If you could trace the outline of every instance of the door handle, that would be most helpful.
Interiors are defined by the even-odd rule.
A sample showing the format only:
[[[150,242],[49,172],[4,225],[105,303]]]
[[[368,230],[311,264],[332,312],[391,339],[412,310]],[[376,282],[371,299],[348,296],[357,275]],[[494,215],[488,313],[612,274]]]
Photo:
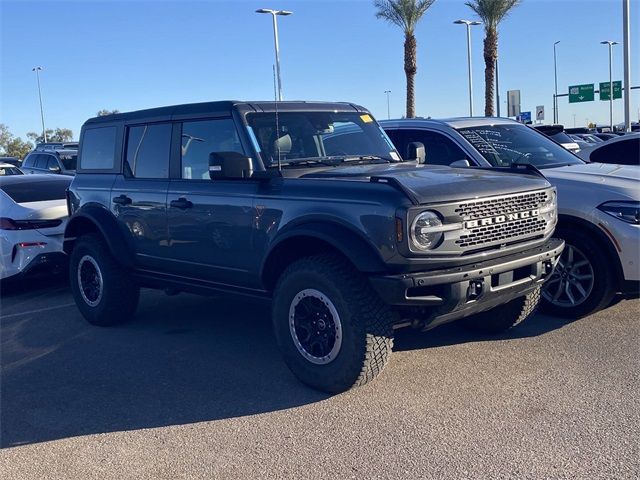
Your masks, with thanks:
[[[176,200],[172,200],[169,206],[181,209],[185,209],[192,208],[194,204],[185,198],[180,198]]]
[[[132,203],[132,199],[127,196],[123,194],[117,197],[114,197],[112,201],[116,204],[121,205],[128,205]]]

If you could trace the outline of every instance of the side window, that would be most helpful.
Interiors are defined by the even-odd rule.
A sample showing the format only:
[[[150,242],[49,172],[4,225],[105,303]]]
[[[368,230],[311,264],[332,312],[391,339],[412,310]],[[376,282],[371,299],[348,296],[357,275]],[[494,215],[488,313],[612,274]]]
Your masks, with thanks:
[[[134,177],[139,178],[168,178],[172,126],[168,123],[163,124],[155,124],[129,127],[127,135],[127,150],[125,172]]]
[[[45,168],[48,170],[49,170],[52,168],[58,167],[59,169],[59,165],[57,160],[54,156],[50,155],[47,155],[47,163]]]
[[[46,169],[49,155],[39,154],[36,157],[35,166],[33,167],[40,169]]]
[[[462,149],[451,140],[445,136],[439,133],[420,130],[405,130],[405,146],[412,142],[420,142],[424,144],[426,152],[426,163],[433,165],[442,165],[447,166],[458,160],[463,160],[468,158]],[[402,152],[406,155],[406,151]]]
[[[29,155],[24,161],[22,165],[22,167],[27,168],[31,168],[33,167],[35,163],[36,155]]]
[[[181,144],[181,175],[183,179],[209,179],[210,153],[229,152],[244,154],[233,119],[222,119],[187,122],[182,123]]]
[[[83,134],[81,149],[80,167],[83,169],[109,170],[113,169],[115,165],[115,159],[116,127],[99,127],[85,130]]]

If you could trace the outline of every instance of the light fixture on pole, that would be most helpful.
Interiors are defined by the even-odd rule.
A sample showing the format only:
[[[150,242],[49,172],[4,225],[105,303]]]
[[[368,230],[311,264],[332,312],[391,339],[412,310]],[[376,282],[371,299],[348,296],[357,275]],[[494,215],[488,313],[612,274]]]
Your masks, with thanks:
[[[277,16],[287,16],[292,14],[293,12],[283,10],[263,9],[265,8],[256,10],[256,13],[263,13],[272,15],[273,23],[274,37],[277,81],[278,100],[283,101],[282,94],[281,77],[280,70],[279,47],[278,35],[277,22]]]
[[[481,24],[482,23],[477,21],[461,20],[463,19],[452,22],[455,24],[462,24],[466,25],[467,39],[467,46],[468,68],[468,78],[469,100],[469,104],[470,116],[473,117],[473,92],[472,71],[471,48],[471,38],[470,27]]]
[[[387,90],[383,92],[386,94],[387,100],[387,109],[388,119],[390,119],[390,103],[389,96],[391,92],[390,90]]]
[[[615,41],[602,41],[601,44],[608,45],[609,57],[609,75],[610,79],[609,86],[610,115],[610,129],[613,133],[613,98],[614,94],[613,90],[612,71],[612,49],[613,45],[617,45],[619,43]]]
[[[554,111],[554,124],[557,124],[559,120],[558,105],[558,92],[557,69],[557,63],[556,46],[561,42],[557,40],[554,44],[554,70],[555,88],[554,103],[553,101]]]
[[[47,140],[44,118],[43,109],[40,82],[39,77],[39,73],[43,68],[39,66],[36,66],[31,70],[36,73],[38,90],[41,118],[42,128],[43,140],[46,144]]]

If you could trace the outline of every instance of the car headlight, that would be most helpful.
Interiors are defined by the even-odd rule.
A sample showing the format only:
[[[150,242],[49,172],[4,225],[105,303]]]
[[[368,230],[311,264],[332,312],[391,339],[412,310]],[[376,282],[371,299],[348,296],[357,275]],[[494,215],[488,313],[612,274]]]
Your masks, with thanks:
[[[415,250],[422,251],[433,249],[439,244],[443,237],[442,221],[436,213],[431,211],[424,211],[415,217],[411,225],[410,236],[411,245]]]
[[[555,189],[550,191],[545,201],[541,204],[539,209],[539,213],[547,222],[547,227],[552,228],[556,225],[557,221],[557,198]]]
[[[640,224],[640,201],[610,201],[602,204],[597,207],[600,210],[614,217],[627,223],[638,225]]]

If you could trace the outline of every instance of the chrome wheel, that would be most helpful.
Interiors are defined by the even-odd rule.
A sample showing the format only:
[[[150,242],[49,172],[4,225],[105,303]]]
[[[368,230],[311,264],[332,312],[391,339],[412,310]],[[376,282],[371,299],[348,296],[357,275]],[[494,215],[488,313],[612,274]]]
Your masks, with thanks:
[[[86,255],[79,260],[77,271],[77,279],[80,293],[83,299],[89,306],[94,307],[99,304],[103,294],[103,278],[99,266],[93,257]]]
[[[579,249],[572,245],[567,244],[550,279],[545,283],[543,293],[543,298],[547,301],[559,307],[574,307],[581,304],[588,298],[592,291],[594,286],[594,272],[592,264],[588,259]]]
[[[297,294],[291,303],[289,310],[289,327],[292,338],[297,349],[304,358],[315,364],[327,364],[334,360],[340,351],[342,340],[342,328],[338,313],[334,305],[328,297],[318,290],[312,289],[305,289]]]

